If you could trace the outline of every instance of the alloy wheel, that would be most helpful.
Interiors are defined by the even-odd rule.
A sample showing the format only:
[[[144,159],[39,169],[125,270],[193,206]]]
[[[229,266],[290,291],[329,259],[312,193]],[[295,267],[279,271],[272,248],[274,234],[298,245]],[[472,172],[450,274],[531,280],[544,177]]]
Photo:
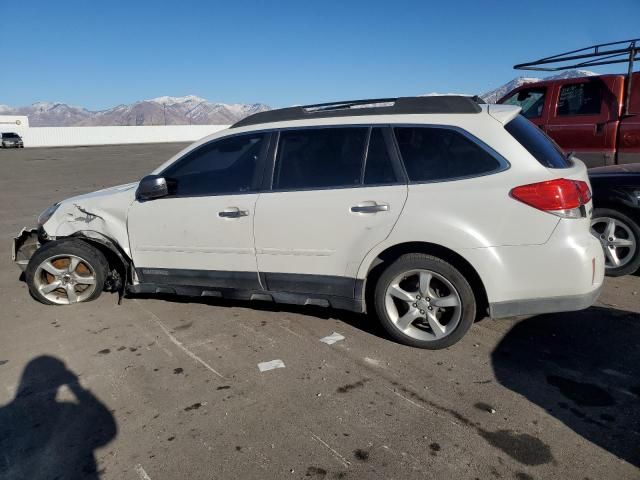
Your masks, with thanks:
[[[452,333],[460,322],[462,314],[462,303],[460,295],[450,281],[438,273],[424,269],[413,269],[396,276],[386,289],[385,298],[385,306],[387,314],[395,327],[406,335],[417,340],[426,341],[433,341],[441,339]]]
[[[75,255],[56,255],[46,259],[37,267],[34,277],[34,285],[45,298],[54,304],[70,304],[82,302],[91,296],[96,288],[96,275],[92,266],[84,259]]]
[[[610,269],[623,267],[633,259],[637,246],[635,237],[630,227],[625,223],[618,219],[610,217],[600,217],[591,219],[591,233],[598,238],[603,248],[605,255],[605,268]]]

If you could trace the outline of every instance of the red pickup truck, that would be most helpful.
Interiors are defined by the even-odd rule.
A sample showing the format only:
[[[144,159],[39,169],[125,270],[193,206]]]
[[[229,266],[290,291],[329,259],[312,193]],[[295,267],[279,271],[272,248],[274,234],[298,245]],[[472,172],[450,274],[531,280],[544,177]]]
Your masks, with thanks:
[[[629,62],[629,74],[607,75],[551,80],[525,84],[508,93],[498,103],[522,106],[523,115],[546,132],[567,153],[572,152],[590,167],[640,162],[640,72],[632,73],[633,61],[640,50],[634,40],[631,46],[618,50]],[[587,48],[515,66],[520,69],[551,71],[570,68],[566,66],[549,68],[548,65],[563,61],[579,61],[579,67],[588,66],[588,58],[592,57],[602,65],[607,45],[612,45],[617,49],[619,42],[594,47],[596,53],[585,53]]]

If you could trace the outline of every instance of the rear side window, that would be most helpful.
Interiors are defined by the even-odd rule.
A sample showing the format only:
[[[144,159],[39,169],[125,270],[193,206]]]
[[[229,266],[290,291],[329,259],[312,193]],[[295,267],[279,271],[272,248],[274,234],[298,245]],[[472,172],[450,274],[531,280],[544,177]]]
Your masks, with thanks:
[[[562,86],[560,90],[557,107],[557,116],[584,115],[595,115],[600,113],[602,98],[602,83],[598,81],[567,85]]]
[[[505,128],[539,163],[548,168],[567,168],[572,165],[559,147],[548,136],[532,123],[519,114],[516,118],[506,124]]]
[[[521,114],[526,118],[538,118],[542,116],[546,94],[546,87],[540,87],[536,88],[533,88],[521,90],[500,103],[511,105],[520,106],[522,110]]]
[[[457,130],[446,128],[416,127],[400,127],[394,129],[401,155],[410,181],[421,182],[445,180],[486,174],[501,169],[502,165],[495,157],[475,142]]]
[[[273,189],[305,189],[356,186],[360,185],[368,128],[354,127],[352,128],[328,128],[289,130],[281,132],[276,160],[273,185]]]

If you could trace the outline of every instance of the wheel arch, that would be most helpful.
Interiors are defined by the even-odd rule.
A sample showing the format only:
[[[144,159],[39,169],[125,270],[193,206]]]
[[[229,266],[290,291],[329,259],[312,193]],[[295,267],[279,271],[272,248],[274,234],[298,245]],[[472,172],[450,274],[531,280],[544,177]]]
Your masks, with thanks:
[[[599,202],[596,206],[594,203],[594,211],[598,209],[606,209],[615,211],[620,213],[628,217],[633,221],[640,227],[640,209],[631,207],[625,204],[612,201],[607,201],[603,202]]]
[[[130,276],[132,261],[121,248],[116,241],[99,232],[82,230],[75,233],[67,238],[77,239],[85,242],[97,249],[101,251],[108,261],[110,267],[114,269],[118,274],[120,278],[115,278],[111,287],[111,291],[117,291],[121,299],[124,294],[126,287],[131,281]]]
[[[485,286],[476,270],[468,260],[458,253],[444,246],[427,242],[405,242],[390,246],[378,253],[367,267],[362,293],[365,307],[370,306],[378,278],[387,267],[402,255],[410,253],[421,253],[435,256],[450,263],[463,274],[469,283],[476,297],[477,308],[476,321],[488,315],[489,304]]]

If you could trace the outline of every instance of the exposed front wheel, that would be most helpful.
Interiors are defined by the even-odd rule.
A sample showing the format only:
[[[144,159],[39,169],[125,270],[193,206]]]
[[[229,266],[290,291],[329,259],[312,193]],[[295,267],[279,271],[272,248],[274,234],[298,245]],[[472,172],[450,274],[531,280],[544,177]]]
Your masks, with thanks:
[[[32,296],[41,303],[48,304],[65,305],[93,300],[100,295],[104,287],[104,283],[108,270],[108,262],[100,251],[80,240],[70,239],[49,242],[36,251],[30,260],[26,270],[26,280]]]
[[[375,291],[375,310],[384,328],[395,340],[408,345],[428,349],[439,349],[448,347],[461,339],[473,323],[476,315],[476,304],[474,295],[468,282],[460,272],[448,262],[433,256],[422,254],[408,254],[401,257],[388,267],[379,278]]]
[[[620,276],[633,273],[640,268],[640,226],[629,217],[615,210],[602,208],[594,210],[591,222],[591,232],[600,240],[605,256],[605,275],[610,276]]]

